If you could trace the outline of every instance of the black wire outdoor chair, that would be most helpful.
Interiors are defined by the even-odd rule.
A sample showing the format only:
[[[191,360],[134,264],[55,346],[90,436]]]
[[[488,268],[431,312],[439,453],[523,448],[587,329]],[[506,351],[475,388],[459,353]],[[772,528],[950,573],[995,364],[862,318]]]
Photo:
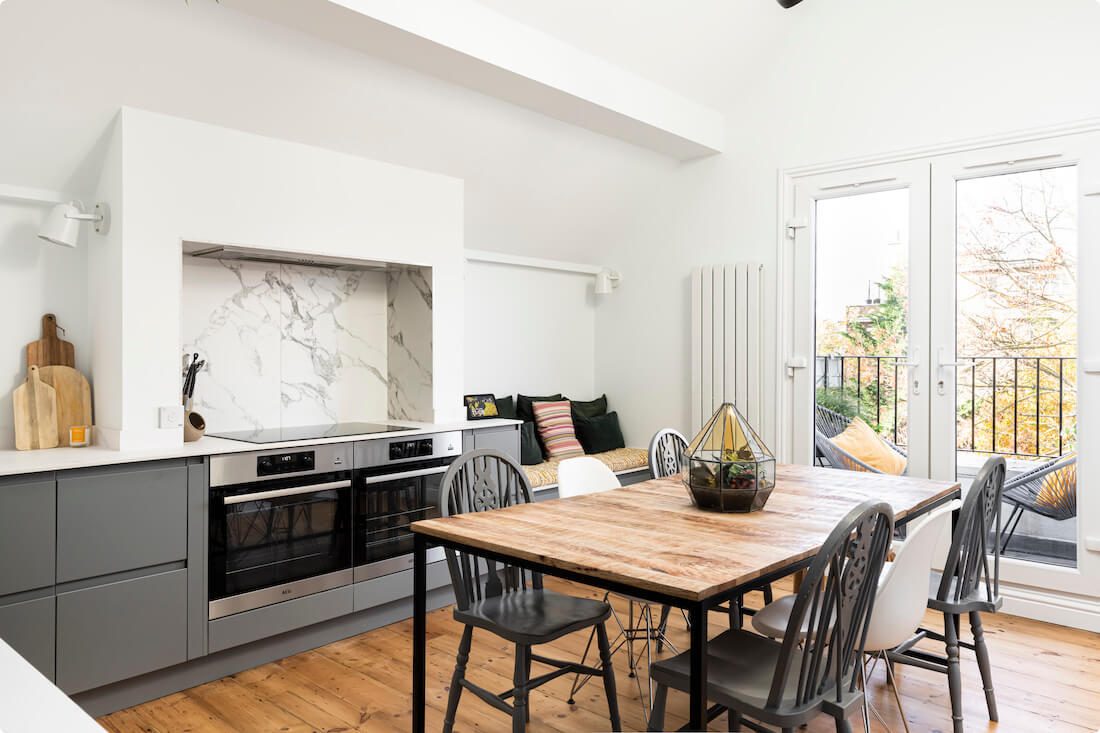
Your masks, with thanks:
[[[820,405],[815,405],[815,445],[818,461],[823,465],[840,469],[876,473],[883,473],[878,469],[874,468],[837,446],[831,439],[843,432],[850,424],[852,419]],[[880,440],[891,449],[903,457],[907,457],[906,452],[896,445],[880,436]]]
[[[1003,492],[1003,500],[1013,506],[1001,536],[1001,553],[1006,550],[1025,511],[1029,511],[1059,521],[1075,517],[1077,513],[1077,457],[1075,453],[1051,460],[1006,481]]]

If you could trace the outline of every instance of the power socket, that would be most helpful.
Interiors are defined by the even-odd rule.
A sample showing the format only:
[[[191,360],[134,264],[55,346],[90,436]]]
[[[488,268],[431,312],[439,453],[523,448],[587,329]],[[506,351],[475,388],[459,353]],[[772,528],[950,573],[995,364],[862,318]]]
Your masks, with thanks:
[[[159,427],[162,429],[183,428],[184,410],[182,405],[174,405],[172,406],[164,406],[159,408]]]

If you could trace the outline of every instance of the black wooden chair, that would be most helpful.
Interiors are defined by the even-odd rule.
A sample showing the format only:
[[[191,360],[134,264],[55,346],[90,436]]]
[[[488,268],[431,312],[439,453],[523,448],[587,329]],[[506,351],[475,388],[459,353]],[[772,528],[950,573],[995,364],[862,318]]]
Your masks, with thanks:
[[[981,621],[981,612],[997,612],[1003,606],[999,588],[1000,543],[995,539],[989,548],[990,531],[996,519],[996,539],[1001,533],[1001,505],[1006,466],[1003,457],[991,457],[976,477],[966,497],[955,527],[943,573],[932,572],[928,608],[944,614],[945,634],[921,628],[912,639],[887,654],[889,661],[916,666],[946,674],[948,678],[954,732],[963,733],[962,680],[960,662],[960,647],[974,651],[981,675],[990,721],[998,721],[998,716],[991,674],[991,666]],[[946,658],[912,648],[924,638],[945,642]],[[959,640],[962,614],[968,614],[974,640],[972,644]]]
[[[613,730],[621,730],[615,681],[605,621],[611,616],[611,607],[605,602],[566,595],[543,588],[542,575],[466,553],[445,550],[456,599],[454,618],[464,626],[451,684],[443,730],[451,732],[462,689],[467,689],[493,707],[511,715],[513,733],[524,731],[530,716],[528,699],[530,691],[562,675],[573,673],[602,676]],[[531,489],[525,473],[516,461],[498,450],[473,450],[456,459],[443,477],[441,511],[444,516],[492,510],[531,501]],[[465,679],[474,628],[485,630],[515,644],[514,687],[498,695]],[[555,660],[532,653],[532,646],[548,643],[568,634],[595,626],[601,664],[598,669],[575,662]],[[531,678],[532,661],[552,667],[553,671]]]
[[[825,713],[835,719],[837,732],[852,732],[848,718],[861,711],[864,695],[859,683],[864,644],[878,581],[892,537],[893,515],[888,503],[868,501],[857,507],[838,523],[813,561],[797,595],[783,641],[777,641],[741,630],[729,630],[708,642],[707,699],[729,710],[729,730],[740,731],[742,723],[753,730],[768,730],[751,721],[780,726],[785,733]],[[668,688],[689,690],[690,652],[654,663],[650,671],[658,686],[649,731],[663,730]],[[712,717],[719,715],[722,708],[713,709]]]

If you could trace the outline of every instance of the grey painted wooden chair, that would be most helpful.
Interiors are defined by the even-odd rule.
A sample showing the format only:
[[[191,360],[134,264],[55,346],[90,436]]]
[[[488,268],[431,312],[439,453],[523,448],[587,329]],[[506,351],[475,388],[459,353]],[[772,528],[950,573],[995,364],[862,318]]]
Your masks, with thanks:
[[[681,472],[681,457],[688,444],[686,437],[676,429],[666,428],[658,431],[653,437],[649,446],[649,467],[653,478],[661,478],[675,475]]]
[[[827,466],[840,469],[876,473],[883,472],[871,466],[838,447],[831,439],[843,432],[851,422],[850,418],[820,405],[815,405],[815,447],[818,460]],[[896,445],[880,437],[883,443],[900,455],[907,458],[906,452]]]
[[[1000,543],[995,540],[988,547],[991,528],[996,524],[996,539],[1001,533],[1001,505],[1006,466],[1003,457],[992,457],[985,464],[976,477],[965,499],[956,524],[943,572],[931,574],[928,608],[943,613],[945,628],[944,635],[923,628],[910,640],[888,653],[888,661],[916,666],[946,674],[948,678],[954,732],[963,733],[962,679],[960,661],[960,647],[974,651],[981,675],[990,721],[998,721],[998,715],[991,674],[991,664],[982,626],[981,612],[997,612],[1003,603],[999,589]],[[924,638],[945,642],[945,657],[912,648]],[[974,641],[970,643],[959,640],[962,614],[968,614]]]
[[[612,611],[606,602],[565,595],[543,588],[542,575],[480,557],[447,549],[446,556],[456,598],[453,618],[464,626],[451,684],[443,730],[451,732],[462,690],[467,689],[491,706],[511,715],[513,733],[524,731],[530,716],[528,699],[530,691],[565,674],[578,673],[603,677],[612,730],[621,730],[615,681],[605,623]],[[515,460],[498,450],[474,450],[459,457],[449,468],[442,480],[441,515],[488,511],[531,501],[531,489],[525,473]],[[515,644],[514,688],[496,695],[465,678],[474,628],[482,629]],[[548,643],[573,632],[595,627],[601,663],[600,668],[548,658],[532,653],[532,646]],[[532,661],[555,668],[535,678],[531,678]]]
[[[768,730],[745,718],[781,727],[785,733],[823,714],[834,717],[837,731],[852,732],[848,718],[861,711],[864,695],[859,683],[865,640],[879,578],[892,537],[893,515],[888,503],[869,501],[854,508],[835,527],[809,567],[807,575],[797,595],[783,641],[777,641],[742,630],[729,630],[708,642],[707,699],[729,710],[729,730],[739,732],[743,723],[754,730]],[[649,731],[663,731],[668,688],[689,690],[690,652],[655,663],[650,671],[658,685]],[[805,628],[804,642],[798,641]]]

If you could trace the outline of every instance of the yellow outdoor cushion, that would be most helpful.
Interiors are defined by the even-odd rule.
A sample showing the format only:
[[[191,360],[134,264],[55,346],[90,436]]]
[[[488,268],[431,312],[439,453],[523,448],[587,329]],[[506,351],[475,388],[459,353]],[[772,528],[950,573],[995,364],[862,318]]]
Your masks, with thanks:
[[[858,417],[853,419],[849,425],[842,433],[831,439],[836,446],[869,466],[888,474],[899,475],[904,473],[906,466],[906,459],[889,446],[863,421]]]

